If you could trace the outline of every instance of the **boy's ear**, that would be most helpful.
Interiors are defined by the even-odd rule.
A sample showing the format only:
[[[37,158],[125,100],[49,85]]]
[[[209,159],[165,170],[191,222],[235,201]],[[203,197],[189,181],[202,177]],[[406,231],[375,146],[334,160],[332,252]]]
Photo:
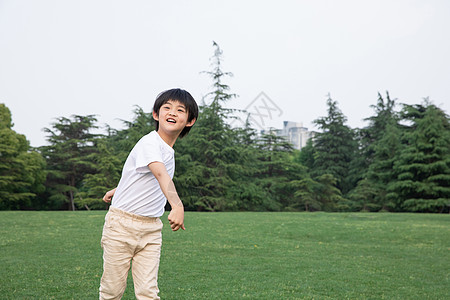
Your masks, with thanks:
[[[158,114],[154,111],[152,112],[153,118],[155,121],[159,121]]]
[[[185,127],[189,127],[193,126],[196,121],[196,118],[194,118],[190,121],[188,121]]]

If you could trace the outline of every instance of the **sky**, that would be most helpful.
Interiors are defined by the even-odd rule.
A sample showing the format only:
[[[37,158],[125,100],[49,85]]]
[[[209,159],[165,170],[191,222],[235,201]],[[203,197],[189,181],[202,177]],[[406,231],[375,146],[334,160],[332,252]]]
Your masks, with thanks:
[[[159,1],[143,0],[120,1],[114,0],[0,0],[0,101],[11,110],[15,131],[24,134],[34,148],[46,144],[45,126],[50,128],[57,118],[75,115],[96,115],[100,128],[107,124],[116,129],[123,129],[121,120],[131,121],[136,104],[149,113],[156,97],[161,91],[176,87],[188,90],[199,103],[209,100],[204,97],[211,91],[212,80],[203,71],[211,70],[211,58],[214,54],[213,41],[218,43],[223,52],[222,69],[234,75],[223,80],[238,97],[225,104],[228,108],[258,110],[260,122],[254,126],[282,128],[284,121],[300,122],[310,130],[317,130],[312,121],[326,115],[328,95],[335,100],[352,128],[367,126],[363,119],[373,115],[372,105],[376,104],[379,92],[384,98],[387,92],[399,103],[420,104],[426,96],[448,114],[450,109],[450,0],[382,0],[298,1],[186,0]]]

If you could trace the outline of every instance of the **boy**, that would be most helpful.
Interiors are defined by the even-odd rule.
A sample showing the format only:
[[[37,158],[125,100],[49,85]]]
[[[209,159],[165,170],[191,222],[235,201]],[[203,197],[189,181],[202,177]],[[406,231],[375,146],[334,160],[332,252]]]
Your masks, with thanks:
[[[137,299],[159,299],[158,294],[157,278],[160,258],[162,222],[159,218],[163,215],[166,200],[171,204],[171,211],[168,218],[172,230],[185,229],[184,222],[184,207],[177,193],[172,179],[174,172],[174,153],[173,146],[178,137],[183,137],[188,133],[198,117],[198,108],[194,99],[187,91],[179,89],[172,89],[161,93],[156,99],[153,109],[153,117],[156,123],[156,130],[142,137],[131,151],[124,165],[121,178],[117,188],[107,192],[104,197],[103,201],[112,203],[106,216],[101,243],[103,250],[103,274],[100,285],[100,299],[120,299],[124,293],[128,271],[132,260],[132,275]]]

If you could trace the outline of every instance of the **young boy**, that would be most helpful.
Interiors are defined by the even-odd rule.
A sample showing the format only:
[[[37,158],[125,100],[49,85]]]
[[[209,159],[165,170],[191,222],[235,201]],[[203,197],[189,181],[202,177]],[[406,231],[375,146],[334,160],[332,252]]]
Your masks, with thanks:
[[[159,299],[157,282],[161,245],[161,235],[162,223],[159,218],[163,215],[167,199],[171,206],[171,211],[168,218],[172,230],[185,229],[184,222],[184,207],[177,193],[172,179],[175,167],[173,146],[178,137],[183,137],[188,133],[198,117],[198,108],[194,99],[187,91],[179,89],[171,89],[158,95],[153,108],[153,117],[156,122],[156,130],[146,135],[139,140],[130,153],[124,165],[121,178],[117,188],[107,192],[102,201],[111,202],[110,208],[106,216],[101,243],[103,250],[103,274],[100,285],[100,299],[121,299],[126,287],[127,276],[132,259],[132,275],[137,299]]]

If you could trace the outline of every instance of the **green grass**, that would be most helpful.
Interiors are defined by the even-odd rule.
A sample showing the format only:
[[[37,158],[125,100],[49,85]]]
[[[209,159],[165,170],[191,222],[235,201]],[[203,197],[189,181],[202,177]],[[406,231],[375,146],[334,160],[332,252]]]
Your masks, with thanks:
[[[187,212],[186,217],[187,232],[171,232],[164,216],[163,247],[159,278],[162,299],[450,299],[450,215],[367,213],[202,213]],[[102,269],[101,233],[105,212],[93,211],[89,212],[0,212],[0,299],[98,299],[98,287]],[[127,289],[123,299],[135,299],[130,275]]]

